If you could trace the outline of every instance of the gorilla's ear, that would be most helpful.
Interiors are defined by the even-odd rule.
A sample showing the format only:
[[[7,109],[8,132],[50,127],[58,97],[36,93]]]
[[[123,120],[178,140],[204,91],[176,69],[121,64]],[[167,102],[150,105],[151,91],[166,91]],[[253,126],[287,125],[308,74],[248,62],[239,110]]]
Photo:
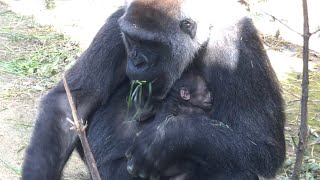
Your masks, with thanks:
[[[180,24],[180,29],[184,32],[188,34],[192,39],[195,37],[197,30],[197,23],[191,19],[185,19],[181,21]]]
[[[188,89],[184,87],[180,88],[180,95],[182,99],[188,101],[186,100],[190,100],[190,93]]]

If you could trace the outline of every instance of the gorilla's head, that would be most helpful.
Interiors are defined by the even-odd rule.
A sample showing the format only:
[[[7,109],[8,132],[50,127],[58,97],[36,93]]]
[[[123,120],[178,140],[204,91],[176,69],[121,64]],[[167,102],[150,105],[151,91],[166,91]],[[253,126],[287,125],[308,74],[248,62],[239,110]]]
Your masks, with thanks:
[[[127,4],[126,12],[119,20],[120,28],[123,34],[123,39],[126,46],[127,54],[127,66],[126,73],[131,80],[145,80],[153,83],[153,89],[159,98],[163,98],[174,82],[180,77],[184,70],[193,60],[199,50],[208,40],[210,29],[210,23],[206,23],[205,21],[199,22],[202,17],[192,12],[187,1],[177,0],[134,0]],[[199,30],[202,31],[200,35]]]

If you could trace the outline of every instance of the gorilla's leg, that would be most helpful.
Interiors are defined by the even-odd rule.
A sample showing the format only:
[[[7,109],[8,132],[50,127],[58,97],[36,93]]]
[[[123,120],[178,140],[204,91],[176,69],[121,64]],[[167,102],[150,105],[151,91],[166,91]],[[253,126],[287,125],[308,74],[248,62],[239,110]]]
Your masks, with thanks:
[[[126,163],[126,159],[124,158],[119,158],[121,159],[113,160],[108,162],[102,166],[99,167],[99,172],[103,172],[99,174],[101,174],[101,179],[107,179],[126,180],[134,180],[135,178],[130,175],[127,170]]]
[[[85,120],[89,120],[91,115],[100,104],[106,102],[112,93],[125,78],[125,72],[126,54],[121,35],[117,21],[124,12],[124,10],[120,9],[112,15],[98,33],[89,47],[78,60],[76,64],[68,71],[66,77],[77,107],[80,118]],[[31,142],[26,153],[23,169],[22,179],[39,180],[43,180],[60,179],[62,169],[78,141],[77,135],[72,131],[69,130],[70,126],[65,118],[72,118],[71,113],[63,85],[61,81],[53,90],[43,98],[34,130]]]
[[[65,116],[62,111],[61,106],[57,105],[56,97],[60,97],[60,102],[68,103],[63,100],[64,96],[51,91],[42,101],[41,106],[47,108],[40,109],[37,122],[33,132],[32,143],[29,147],[26,155],[23,170],[23,179],[43,179],[50,177],[49,179],[59,179],[62,170],[65,163],[68,159],[74,148],[78,140],[78,138],[75,132],[68,130],[71,127],[65,119]],[[55,118],[55,121],[51,120],[51,119]]]
[[[249,173],[239,172],[229,172],[231,173],[223,174],[218,174],[213,177],[209,178],[211,179],[218,180],[259,180],[259,177],[257,175]]]

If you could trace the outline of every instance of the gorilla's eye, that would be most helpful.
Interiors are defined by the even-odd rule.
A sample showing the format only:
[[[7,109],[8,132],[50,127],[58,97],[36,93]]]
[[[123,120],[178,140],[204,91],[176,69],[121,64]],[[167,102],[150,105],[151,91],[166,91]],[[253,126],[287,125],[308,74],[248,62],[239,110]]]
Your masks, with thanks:
[[[197,25],[193,20],[189,19],[184,19],[186,20],[182,20],[180,24],[180,29],[184,32],[188,34],[191,38],[194,38],[196,33],[197,27]]]
[[[190,22],[186,20],[182,22],[182,26],[186,29],[190,29],[192,25],[191,26],[191,22]]]

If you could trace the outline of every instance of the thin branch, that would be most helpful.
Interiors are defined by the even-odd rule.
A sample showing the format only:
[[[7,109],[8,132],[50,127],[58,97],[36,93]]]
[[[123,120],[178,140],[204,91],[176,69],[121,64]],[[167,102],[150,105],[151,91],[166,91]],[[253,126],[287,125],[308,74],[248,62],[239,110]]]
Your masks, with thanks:
[[[283,87],[281,88],[293,96],[300,99],[301,97],[298,96],[287,89]]]
[[[319,29],[309,34],[312,35],[313,35],[319,32],[320,32],[320,27]]]
[[[301,97],[298,96],[293,93],[287,89],[283,87],[281,88],[293,96],[300,99],[299,100],[299,102]],[[316,103],[319,102],[320,102],[320,100],[308,100],[308,102],[309,102],[318,107],[320,106]],[[293,101],[288,101],[288,103],[294,102],[298,100],[291,100]]]
[[[307,0],[302,0],[303,8],[304,25],[303,28],[303,42],[304,40],[303,49],[303,71],[302,86],[301,107],[301,117],[299,135],[299,140],[298,145],[296,149],[296,159],[295,164],[292,175],[292,179],[294,180],[298,180],[300,175],[305,150],[307,146],[308,128],[308,124],[307,126],[308,120],[307,116],[308,108],[307,104],[308,102],[309,78],[308,68],[309,54],[309,39],[310,37],[309,26],[308,11]]]
[[[76,131],[78,134],[82,145],[89,169],[90,172],[93,180],[101,180],[99,173],[97,169],[96,163],[90,148],[86,135],[85,129],[87,125],[83,125],[82,118],[80,123],[77,113],[78,114],[73,100],[72,97],[69,87],[66,80],[64,76],[62,77],[67,96],[72,112],[72,114],[74,121],[72,121],[69,119],[67,119],[70,123],[72,126],[71,128],[76,130]]]
[[[8,46],[4,43],[1,43],[3,46],[11,52],[11,54],[14,54],[15,53],[14,50],[13,50]]]
[[[320,137],[318,137],[315,141],[309,144],[308,146],[312,146],[318,144],[320,144]]]
[[[277,21],[292,31],[296,33],[301,36],[305,36],[299,32],[295,30],[285,23],[273,15],[268,13],[269,12],[266,12],[262,10],[260,10],[260,11],[269,16],[273,19]],[[318,29],[313,32],[308,35],[311,36],[318,33],[319,31],[320,33],[320,28]]]
[[[288,25],[283,22],[277,18],[273,15],[261,10],[261,12],[262,12],[271,17],[275,20],[277,21],[292,31],[296,33],[301,36],[302,36],[304,35],[299,32],[295,30]]]
[[[302,36],[304,35],[299,32],[295,30],[285,23],[279,19],[277,18],[273,15],[259,8],[256,8],[256,11],[261,12],[269,16],[275,20],[279,22],[286,27],[292,31],[296,33],[301,36]],[[244,0],[239,0],[238,2],[243,5],[244,5],[250,9],[250,4],[252,4],[248,1]]]
[[[291,136],[291,137],[293,144],[293,145],[294,150],[297,146],[297,145],[293,136]]]

